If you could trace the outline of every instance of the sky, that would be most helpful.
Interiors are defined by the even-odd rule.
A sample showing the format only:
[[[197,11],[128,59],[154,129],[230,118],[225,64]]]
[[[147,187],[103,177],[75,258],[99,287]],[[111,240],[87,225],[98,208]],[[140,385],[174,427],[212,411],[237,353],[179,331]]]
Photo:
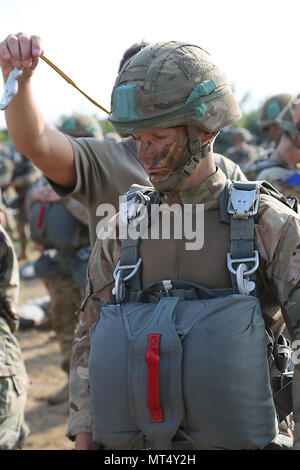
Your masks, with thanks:
[[[37,34],[42,37],[45,56],[61,69],[86,93],[105,108],[110,110],[110,97],[121,57],[125,49],[135,42],[143,40],[150,42],[177,40],[199,45],[208,51],[219,66],[226,74],[239,102],[249,92],[250,97],[244,106],[244,111],[256,109],[270,96],[277,93],[298,93],[300,86],[299,36],[300,0],[183,0],[112,0],[0,0],[0,11],[1,25],[0,42],[10,34],[22,31],[29,35]],[[45,63],[40,61],[32,80],[35,98],[47,122],[56,124],[60,116],[78,112],[93,115],[102,120],[108,116],[92,104]],[[6,128],[4,112],[0,111],[0,129]],[[2,91],[3,81],[1,76],[0,85]]]

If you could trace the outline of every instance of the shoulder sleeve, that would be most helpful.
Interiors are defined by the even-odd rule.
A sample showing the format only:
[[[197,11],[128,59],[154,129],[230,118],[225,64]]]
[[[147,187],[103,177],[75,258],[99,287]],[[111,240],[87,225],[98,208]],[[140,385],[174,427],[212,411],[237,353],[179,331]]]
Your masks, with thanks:
[[[86,206],[90,206],[104,202],[114,204],[118,201],[119,195],[124,194],[133,183],[142,184],[150,184],[147,180],[147,175],[141,164],[138,160],[129,139],[122,140],[121,142],[114,142],[106,139],[100,140],[93,138],[74,138],[67,136],[71,143],[74,152],[77,178],[76,186],[72,188],[64,188],[50,181],[51,184],[56,192],[63,197],[68,195],[72,195]]]
[[[110,152],[110,150],[104,142],[93,138],[75,138],[66,136],[71,143],[74,152],[77,180],[75,187],[71,188],[65,188],[51,181],[50,182],[55,191],[62,197],[71,195],[75,197],[86,205],[88,205],[92,199],[97,189],[98,197],[104,197],[104,189],[107,185],[107,182],[115,167],[115,152]]]

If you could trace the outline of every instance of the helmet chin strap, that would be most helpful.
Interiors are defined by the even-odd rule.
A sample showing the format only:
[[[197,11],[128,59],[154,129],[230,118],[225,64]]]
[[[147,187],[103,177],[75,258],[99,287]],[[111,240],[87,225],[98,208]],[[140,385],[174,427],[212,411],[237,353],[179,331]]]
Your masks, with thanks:
[[[201,141],[199,138],[199,128],[192,126],[186,126],[188,138],[188,150],[186,155],[184,161],[183,165],[179,167],[176,173],[168,178],[167,180],[162,182],[161,184],[155,185],[156,189],[167,197],[172,194],[176,193],[179,189],[183,183],[185,179],[189,177],[195,170],[199,163],[201,159],[205,158],[211,154],[212,146],[213,143],[218,134],[218,131],[215,135],[207,144],[203,145],[202,146]]]

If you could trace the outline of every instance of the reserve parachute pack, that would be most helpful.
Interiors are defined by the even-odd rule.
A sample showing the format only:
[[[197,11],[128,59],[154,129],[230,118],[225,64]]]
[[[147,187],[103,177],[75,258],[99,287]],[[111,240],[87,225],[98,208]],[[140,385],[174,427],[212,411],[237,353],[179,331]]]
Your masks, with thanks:
[[[74,251],[80,248],[89,245],[89,236],[88,227],[76,219],[66,207],[60,202],[53,202],[43,203],[39,201],[35,201],[32,205],[29,214],[28,219],[30,230],[32,240],[44,246],[45,249],[57,249],[63,251]]]
[[[91,347],[89,361],[89,370],[94,426],[92,439],[114,449],[262,449],[278,437],[278,413],[275,407],[270,379],[269,343],[256,289],[255,275],[259,264],[259,257],[254,245],[254,219],[259,207],[260,193],[272,195],[293,208],[294,201],[288,201],[267,182],[233,182],[229,180],[220,198],[220,221],[230,224],[230,252],[227,256],[227,265],[231,275],[232,289],[213,290],[197,284],[170,279],[159,281],[144,287],[141,281],[141,259],[139,249],[140,240],[130,238],[123,240],[120,260],[114,272],[116,303],[104,303],[97,323],[91,329]],[[128,207],[132,207],[132,200],[149,204],[156,198],[154,189],[135,186],[127,193]],[[128,218],[132,224],[132,213]]]

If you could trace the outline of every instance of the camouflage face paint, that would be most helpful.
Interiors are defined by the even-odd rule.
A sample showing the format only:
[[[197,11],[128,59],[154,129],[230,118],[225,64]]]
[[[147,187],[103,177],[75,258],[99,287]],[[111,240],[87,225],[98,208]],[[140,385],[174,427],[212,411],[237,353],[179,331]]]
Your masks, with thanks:
[[[166,191],[174,188],[174,178],[170,178],[178,173],[178,169],[182,168],[188,157],[188,139],[185,126],[181,126],[174,128],[170,128],[138,133],[134,134],[137,145],[139,159],[143,164],[153,185],[160,191]]]

